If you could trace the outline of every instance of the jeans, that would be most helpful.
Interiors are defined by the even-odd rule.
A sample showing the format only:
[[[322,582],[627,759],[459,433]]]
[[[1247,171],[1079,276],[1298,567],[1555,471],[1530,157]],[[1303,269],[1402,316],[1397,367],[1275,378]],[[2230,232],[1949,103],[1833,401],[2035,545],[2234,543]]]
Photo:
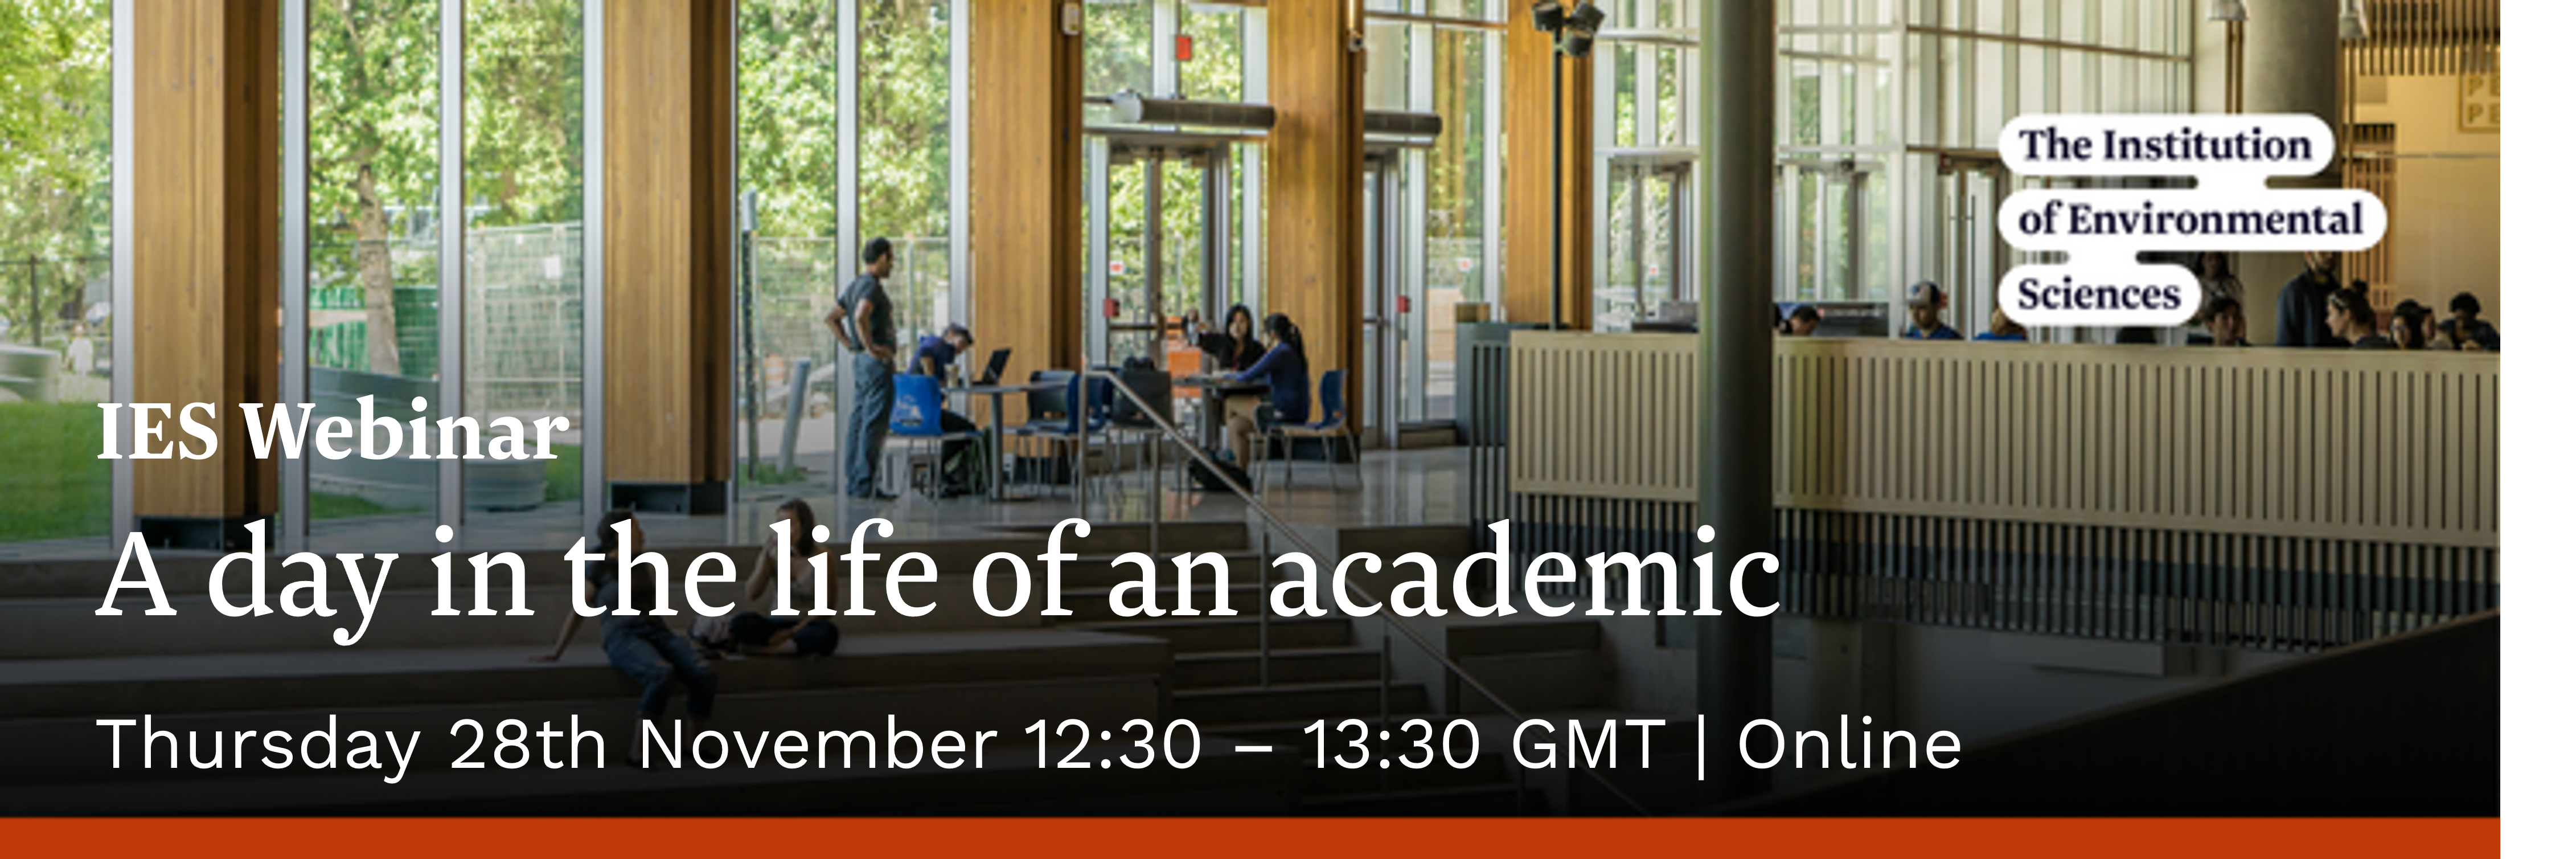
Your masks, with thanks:
[[[869,497],[879,491],[876,471],[889,430],[894,396],[894,384],[890,366],[870,355],[861,354],[852,358],[851,366],[855,383],[855,399],[845,449],[849,458],[845,467],[847,480],[844,490],[850,496]]]
[[[674,678],[688,688],[687,715],[694,720],[706,720],[711,714],[716,688],[716,678],[689,642],[658,622],[635,622],[619,620],[604,625],[602,645],[612,666],[644,686],[638,712],[645,719],[659,719],[670,695]]]

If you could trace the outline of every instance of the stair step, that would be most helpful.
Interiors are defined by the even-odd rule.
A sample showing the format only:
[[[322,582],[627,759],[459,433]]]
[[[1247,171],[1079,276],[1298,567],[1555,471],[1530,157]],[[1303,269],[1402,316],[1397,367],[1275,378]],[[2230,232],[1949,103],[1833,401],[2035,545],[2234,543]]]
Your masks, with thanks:
[[[1310,748],[1292,751],[1299,763],[1297,783],[1302,795],[1313,797],[1338,794],[1377,793],[1383,789],[1416,790],[1498,784],[1510,781],[1515,774],[1499,750],[1487,748],[1466,768],[1454,768],[1438,758],[1435,746],[1433,764],[1416,770],[1397,762],[1382,768],[1372,761],[1354,769],[1333,764],[1330,755],[1337,750],[1347,755],[1347,749],[1327,749],[1326,767],[1315,767],[1316,756]],[[1377,745],[1372,754],[1382,751],[1419,760],[1420,750],[1400,742]]]
[[[1242,551],[1251,547],[1250,529],[1243,522],[1166,522],[1159,525],[1162,552]],[[1065,536],[1065,548],[1086,554],[1114,554],[1131,551],[1152,551],[1153,527],[1143,523],[1105,523],[1093,522],[1089,537],[1074,538],[1069,531]],[[992,530],[1015,537],[1043,539],[1055,528],[1055,523],[995,526]]]
[[[0,786],[0,806],[18,814],[68,815],[149,814],[512,815],[538,807],[559,814],[614,815],[673,808],[700,815],[1103,815],[1273,815],[1296,812],[1288,763],[1270,756],[1210,749],[1190,768],[1060,770],[1035,767],[1034,747],[995,741],[983,768],[939,769],[926,761],[912,769],[818,767],[784,770],[777,767],[638,771],[613,762],[605,769],[452,770],[441,760],[416,760],[400,785],[383,784],[381,770],[288,778],[244,777]]]
[[[1226,618],[1158,618],[1112,620],[1067,624],[1071,628],[1100,632],[1139,635],[1164,639],[1174,654],[1256,649],[1261,645],[1262,619],[1258,616]],[[1330,618],[1270,618],[1267,623],[1271,648],[1341,646],[1353,642],[1348,619]]]
[[[1308,648],[1274,648],[1270,655],[1270,680],[1274,683],[1304,683],[1377,679],[1380,668],[1378,652],[1357,646]],[[1262,656],[1259,650],[1231,650],[1176,654],[1172,673],[1174,689],[1257,685],[1262,681]]]
[[[1382,688],[1387,700],[1381,702],[1382,686],[1376,681],[1224,687],[1173,691],[1173,714],[1209,726],[1280,720],[1310,722],[1314,719],[1375,718],[1383,707],[1397,714],[1426,712],[1431,708],[1427,690],[1417,683],[1396,683]]]
[[[1120,618],[1113,609],[1114,587],[1067,588],[1063,593],[1062,606],[1073,613],[1070,621],[1117,619],[1151,620],[1150,616]],[[1228,589],[1228,608],[1242,616],[1249,616],[1261,611],[1259,586],[1250,584],[1238,584]],[[1168,614],[1180,610],[1182,590],[1167,584],[1155,589],[1152,606],[1168,612],[1162,617],[1201,617],[1209,615],[1184,615]],[[1198,584],[1189,589],[1189,607],[1198,612],[1213,612],[1218,608],[1216,588],[1211,584]],[[1138,598],[1130,595],[1127,599],[1132,605]]]
[[[130,719],[152,714],[154,730],[171,734],[151,753],[155,766],[144,768],[142,726],[125,727],[113,735],[90,718],[0,720],[0,786],[18,788],[92,782],[326,778],[347,769],[267,768],[257,761],[265,753],[257,739],[241,749],[247,763],[207,769],[167,767],[173,751],[181,761],[212,756],[219,748],[191,743],[281,730],[294,737],[333,728],[344,738],[353,733],[419,735],[412,773],[442,769],[469,746],[468,734],[450,732],[456,721],[469,718],[491,729],[511,718],[530,726],[569,730],[573,719],[600,735],[599,758],[613,769],[637,732],[636,694],[631,684],[615,696],[491,702],[478,700],[381,707],[347,707],[178,714],[148,710],[116,714]],[[891,713],[899,730],[912,730],[927,740],[938,731],[992,731],[1005,741],[1024,738],[1023,729],[1036,720],[1078,719],[1097,725],[1115,725],[1157,709],[1161,692],[1152,673],[984,683],[838,688],[788,692],[719,692],[710,729],[756,736],[765,731],[884,731]],[[683,700],[670,701],[661,729],[682,718]],[[568,740],[556,740],[554,755],[568,756]],[[115,741],[121,766],[106,766]],[[487,754],[495,747],[488,737],[482,749]]]
[[[166,656],[0,661],[0,720],[261,710],[265,711],[626,697],[634,695],[634,683],[609,668],[597,644],[569,648],[559,663],[537,664],[527,660],[540,646],[190,654]],[[1161,673],[1169,648],[1152,637],[1045,628],[937,633],[876,633],[845,635],[835,656],[804,659],[730,659],[714,666],[727,693],[940,684]]]
[[[1063,563],[1060,574],[1062,586],[1068,589],[1085,588],[1106,588],[1137,579],[1138,573],[1133,563],[1117,564],[1115,554],[1086,554]],[[1267,563],[1258,553],[1240,552],[1219,553],[1226,560],[1228,577],[1233,584],[1259,584]],[[1167,547],[1163,553],[1154,557],[1158,582],[1168,584],[1174,581],[1174,571],[1169,557],[1181,552]],[[1213,582],[1213,573],[1202,568],[1193,572],[1194,585]],[[1043,574],[1043,567],[1033,564],[1033,573]]]
[[[1487,816],[1544,813],[1547,807],[1543,794],[1534,788],[1525,790],[1510,782],[1489,783],[1378,792],[1359,792],[1308,796],[1300,803],[1306,814],[1313,816],[1360,817],[1377,816]]]

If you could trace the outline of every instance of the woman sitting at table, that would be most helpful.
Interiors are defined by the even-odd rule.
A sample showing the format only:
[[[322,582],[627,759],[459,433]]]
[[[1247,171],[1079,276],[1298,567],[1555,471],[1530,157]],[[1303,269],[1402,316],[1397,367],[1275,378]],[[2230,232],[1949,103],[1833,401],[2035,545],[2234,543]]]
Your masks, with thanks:
[[[1303,423],[1309,420],[1308,367],[1301,333],[1285,314],[1273,313],[1264,322],[1262,335],[1267,347],[1257,362],[1230,377],[1239,382],[1267,384],[1271,389],[1270,400],[1276,422]],[[1260,428],[1256,419],[1258,404],[1248,397],[1232,397],[1227,400],[1227,430],[1231,453],[1237,462],[1249,462],[1253,438]]]
[[[1228,372],[1242,372],[1248,370],[1263,357],[1265,351],[1262,343],[1257,340],[1255,318],[1247,306],[1235,303],[1227,312],[1224,331],[1221,336],[1207,338],[1212,349],[1208,356],[1213,371]]]

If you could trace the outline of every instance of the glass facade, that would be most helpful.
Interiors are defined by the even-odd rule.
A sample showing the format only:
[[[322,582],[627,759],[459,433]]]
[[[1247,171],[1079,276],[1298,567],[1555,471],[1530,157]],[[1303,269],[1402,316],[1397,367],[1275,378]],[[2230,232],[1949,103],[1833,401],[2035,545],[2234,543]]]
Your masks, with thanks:
[[[1390,231],[1383,242],[1372,242],[1368,265],[1371,281],[1364,315],[1372,321],[1366,353],[1377,382],[1364,388],[1384,395],[1371,414],[1394,414],[1402,424],[1443,423],[1456,417],[1456,326],[1462,312],[1474,315],[1500,296],[1501,157],[1502,6],[1471,0],[1405,0],[1370,4],[1368,74],[1364,87],[1367,109],[1437,114],[1444,124],[1438,138],[1373,145],[1381,169],[1392,170],[1392,207],[1369,201],[1373,227]]]
[[[441,417],[444,347],[440,316],[443,299],[441,186],[460,171],[442,155],[443,16],[462,4],[452,0],[388,0],[363,6],[317,3],[308,10],[304,139],[308,150],[303,294],[282,296],[305,306],[308,393],[316,421],[339,416],[357,423],[363,407],[403,420]],[[304,486],[284,486],[286,493],[305,492],[310,545],[318,551],[427,547],[441,514],[441,462],[407,459],[326,458],[307,454]],[[578,188],[579,174],[548,154],[527,160],[524,171],[496,156],[484,176],[510,178],[483,185],[487,194],[503,182],[528,182],[528,197],[504,192],[501,200],[531,213],[530,224],[560,212],[539,213],[536,198]],[[528,105],[540,114],[579,107],[560,99]],[[499,13],[514,27],[513,14],[538,11],[520,3]],[[484,91],[491,92],[495,76],[486,74]],[[542,341],[557,332],[531,332]]]
[[[558,536],[580,533],[583,408],[583,170],[582,7],[580,0],[475,0],[467,5],[465,187],[466,206],[463,410],[492,436],[557,416],[567,423],[550,437],[555,460],[467,461],[463,481],[466,517],[506,516],[515,528],[539,527]]]
[[[1096,363],[1155,358],[1188,345],[1180,339],[1193,316],[1213,327],[1226,306],[1242,302],[1258,311],[1258,212],[1259,144],[1212,138],[1165,145],[1141,145],[1132,134],[1171,130],[1122,127],[1105,104],[1087,107],[1085,220],[1093,238],[1083,246],[1089,291],[1082,310],[1088,322],[1085,353]],[[1117,0],[1085,4],[1084,94],[1099,99],[1127,90],[1146,97],[1213,102],[1262,101],[1263,11],[1224,4],[1200,4],[1169,0]]]
[[[2184,0],[2019,0],[2012,2],[1860,0],[1780,0],[1777,119],[1779,158],[1776,294],[1781,301],[1899,302],[1904,284],[1929,279],[1951,292],[1950,323],[1965,332],[1983,331],[1993,304],[1991,286],[2019,257],[1998,239],[1991,220],[2002,197],[2043,180],[2018,178],[2004,171],[1995,149],[2002,124],[2025,112],[2190,112],[2195,4]],[[2040,336],[2072,336],[2058,329]]]
[[[599,491],[584,474],[583,427],[599,367],[587,364],[593,248],[584,226],[593,152],[586,0],[375,0],[300,4],[302,94],[287,125],[306,149],[295,235],[300,281],[285,286],[305,394],[326,414],[354,414],[360,395],[397,417],[461,415],[489,428],[561,415],[554,461],[463,465],[307,459],[288,486],[290,518],[322,549],[424,542],[433,524],[507,523],[576,532]],[[2189,111],[2195,5],[2184,0],[1779,0],[1777,295],[1781,300],[1891,302],[1914,279],[1953,285],[1953,325],[1981,328],[1993,278],[2016,259],[1987,228],[1997,201],[2027,182],[2000,169],[1994,131],[2023,111]],[[735,264],[736,485],[746,503],[830,494],[838,451],[837,351],[819,322],[868,236],[896,242],[895,315],[905,345],[969,314],[962,249],[962,0],[744,0],[736,6],[737,172],[745,228]],[[1442,135],[1389,147],[1368,308],[1377,413],[1420,424],[1454,417],[1455,325],[1500,296],[1504,5],[1476,0],[1371,0],[1365,4],[1369,108],[1439,114]],[[98,444],[91,403],[111,398],[116,327],[109,273],[110,17],[106,0],[26,0],[0,34],[0,55],[40,58],[41,79],[0,97],[43,101],[8,115],[40,118],[34,144],[0,149],[0,401],[0,434],[85,450]],[[1595,319],[1613,331],[1693,298],[1698,3],[1614,0],[1595,54]],[[1082,308],[1095,323],[1113,298],[1119,313],[1087,347],[1101,361],[1144,353],[1151,330],[1235,301],[1261,311],[1263,157],[1258,142],[1223,143],[1223,172],[1171,160],[1155,179],[1135,161],[1099,159],[1087,213],[1109,237],[1083,253],[1106,287]],[[1096,0],[1085,5],[1084,93],[1137,92],[1207,101],[1265,101],[1266,12],[1256,6],[1164,0]],[[110,531],[112,480],[101,463],[15,446],[1,453],[49,465],[0,469],[1,544],[94,538]],[[1159,296],[1145,294],[1148,232],[1162,242]]]
[[[1597,330],[1618,331],[1663,314],[1665,303],[1696,300],[1689,265],[1689,225],[1695,205],[1698,85],[1697,10],[1694,4],[1621,0],[1603,6],[1609,16],[1592,55],[1595,97],[1594,130],[1594,325]]]
[[[111,465],[96,458],[103,439],[98,402],[112,401],[116,326],[110,274],[112,198],[110,169],[112,112],[110,3],[105,0],[21,0],[0,11],[0,114],[9,121],[0,134],[0,441],[0,556],[104,553],[113,518]]]
[[[837,495],[846,358],[822,321],[857,264],[858,249],[871,238],[888,238],[896,259],[887,283],[900,361],[909,361],[912,344],[954,322],[968,322],[954,276],[952,203],[959,192],[952,159],[954,24],[963,6],[920,0],[749,0],[737,7],[737,179],[743,240],[737,247],[736,331],[733,381],[743,405],[735,435],[737,510],[751,529],[765,526],[771,507],[793,497],[824,507]]]

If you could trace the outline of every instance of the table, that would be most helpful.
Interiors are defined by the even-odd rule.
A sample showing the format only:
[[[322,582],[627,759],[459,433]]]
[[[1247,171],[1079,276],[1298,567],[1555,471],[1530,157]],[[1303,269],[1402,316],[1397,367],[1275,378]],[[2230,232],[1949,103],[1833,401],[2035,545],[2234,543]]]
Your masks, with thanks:
[[[1222,450],[1221,432],[1224,415],[1223,400],[1233,396],[1255,396],[1267,401],[1271,386],[1264,382],[1243,383],[1225,375],[1196,374],[1175,380],[1175,387],[1194,387],[1200,391],[1200,444],[1203,450],[1212,452]]]
[[[1002,471],[1003,460],[1000,442],[1004,410],[1003,397],[1009,394],[1068,388],[1067,382],[1030,382],[1017,384],[982,384],[946,387],[943,392],[972,396],[978,394],[989,395],[992,406],[991,415],[985,426],[985,431],[991,470],[988,476],[991,500],[998,502],[1031,500],[1031,496],[1010,494],[1005,491],[1005,476]]]

